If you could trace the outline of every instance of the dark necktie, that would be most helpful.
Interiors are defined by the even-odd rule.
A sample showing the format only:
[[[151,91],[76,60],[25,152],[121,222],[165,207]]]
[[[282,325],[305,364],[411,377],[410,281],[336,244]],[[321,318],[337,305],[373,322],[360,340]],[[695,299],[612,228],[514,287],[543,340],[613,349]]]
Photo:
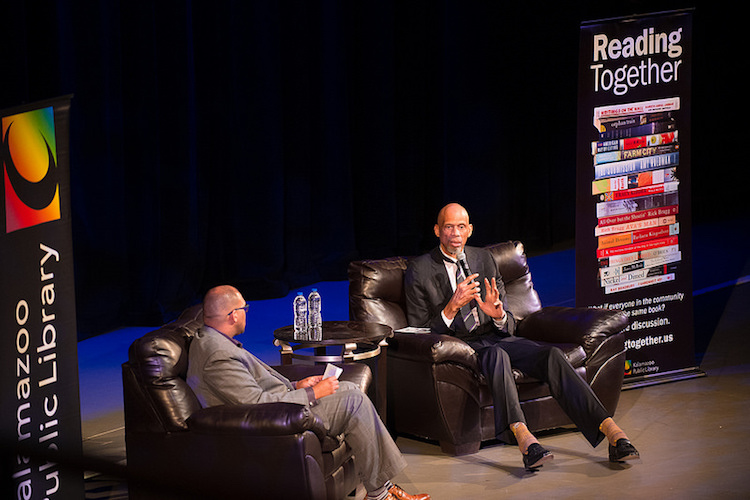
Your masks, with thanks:
[[[478,325],[477,314],[475,302],[473,300],[461,308],[459,313],[467,330],[470,332],[474,331]],[[460,264],[456,263],[457,267],[456,280],[456,287],[467,278],[466,277]]]

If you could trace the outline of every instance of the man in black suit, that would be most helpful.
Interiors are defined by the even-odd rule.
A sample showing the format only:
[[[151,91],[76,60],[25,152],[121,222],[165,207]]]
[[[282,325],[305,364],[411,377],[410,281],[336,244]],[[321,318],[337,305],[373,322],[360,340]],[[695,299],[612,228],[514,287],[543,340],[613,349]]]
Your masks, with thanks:
[[[516,368],[528,375],[547,382],[554,397],[590,443],[596,447],[606,436],[609,442],[609,457],[611,461],[621,461],[640,457],[625,434],[616,424],[586,382],[577,375],[559,348],[515,336],[515,318],[503,308],[504,286],[493,259],[485,249],[465,246],[473,231],[467,211],[460,205],[454,203],[445,206],[440,212],[434,230],[439,240],[438,248],[409,262],[405,277],[405,289],[407,305],[407,318],[410,326],[429,327],[434,333],[449,334],[464,340],[477,352],[480,368],[489,382],[494,400],[496,437],[506,443],[518,442],[526,469],[535,469],[553,458],[552,454],[541,446],[528,429],[520,405],[511,368]],[[467,262],[471,274],[467,277],[461,262]]]

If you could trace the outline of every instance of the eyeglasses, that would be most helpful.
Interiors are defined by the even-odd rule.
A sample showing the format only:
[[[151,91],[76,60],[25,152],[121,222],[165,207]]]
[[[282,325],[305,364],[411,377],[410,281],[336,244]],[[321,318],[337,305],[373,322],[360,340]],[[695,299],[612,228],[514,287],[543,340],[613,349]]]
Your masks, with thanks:
[[[229,316],[235,312],[236,311],[240,310],[244,310],[246,314],[249,309],[250,306],[247,302],[244,306],[236,308],[227,313],[227,316]]]

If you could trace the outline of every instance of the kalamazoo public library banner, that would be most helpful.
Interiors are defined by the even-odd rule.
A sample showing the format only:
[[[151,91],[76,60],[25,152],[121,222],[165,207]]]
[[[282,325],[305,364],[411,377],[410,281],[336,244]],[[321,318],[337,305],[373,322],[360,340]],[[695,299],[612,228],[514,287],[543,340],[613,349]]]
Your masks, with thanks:
[[[82,450],[74,289],[69,176],[69,121],[71,96],[1,111],[0,161],[2,165],[2,189],[0,243],[2,267],[2,289],[0,293],[0,315],[2,342],[0,350],[0,431],[2,455],[2,498],[24,499],[83,498],[83,472],[72,465],[80,462]]]
[[[690,165],[691,147],[691,91],[692,11],[679,11],[582,23],[580,34],[576,202],[576,305],[623,310],[629,317],[626,340],[625,388],[701,375],[695,365],[692,290]]]

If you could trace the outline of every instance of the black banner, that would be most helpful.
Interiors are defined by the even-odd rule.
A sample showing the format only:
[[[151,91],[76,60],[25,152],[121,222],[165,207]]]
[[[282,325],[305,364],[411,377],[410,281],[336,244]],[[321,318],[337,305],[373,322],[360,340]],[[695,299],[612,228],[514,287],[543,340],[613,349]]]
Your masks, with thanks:
[[[692,301],[691,216],[690,184],[691,162],[691,93],[692,11],[680,11],[585,23],[581,25],[578,105],[576,260],[576,305],[624,310],[631,318],[626,337],[626,383],[682,376],[695,370]]]
[[[0,244],[2,259],[2,290],[0,294],[0,320],[2,327],[0,394],[3,473],[11,475],[1,483],[13,492],[2,490],[3,498],[83,498],[83,473],[70,465],[81,458],[81,430],[70,204],[69,163],[69,120],[71,97],[65,97],[1,112],[0,158],[3,174]]]

